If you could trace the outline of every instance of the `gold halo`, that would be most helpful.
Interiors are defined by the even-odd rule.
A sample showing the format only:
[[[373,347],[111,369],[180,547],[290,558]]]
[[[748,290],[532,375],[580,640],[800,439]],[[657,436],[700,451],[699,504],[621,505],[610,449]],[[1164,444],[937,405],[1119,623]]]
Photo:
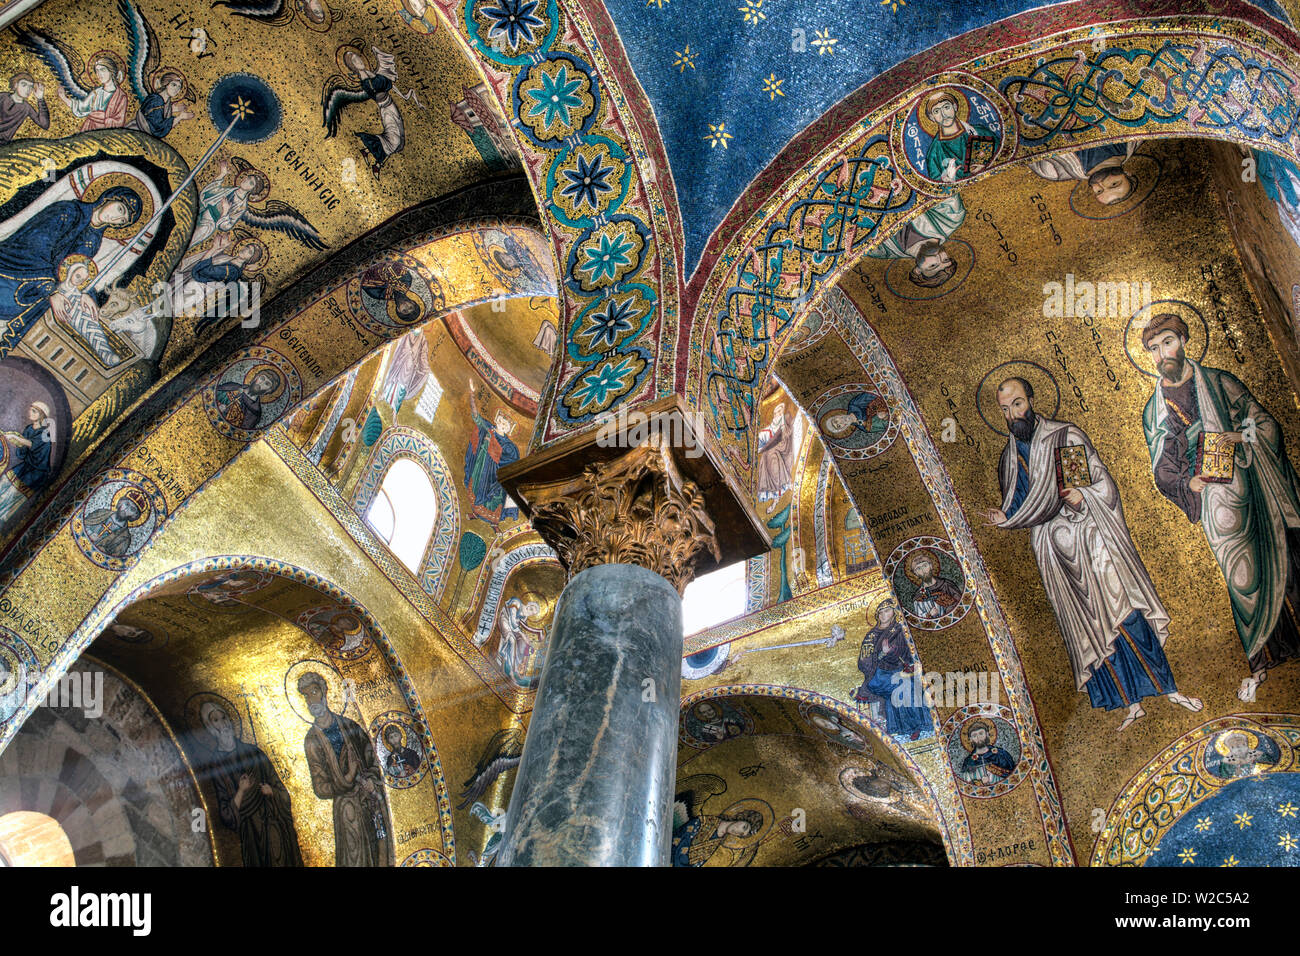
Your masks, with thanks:
[[[362,40],[359,38],[343,44],[336,49],[335,58],[336,64],[344,76],[355,75],[353,70],[345,63],[344,56],[347,51],[353,51],[360,55],[367,69],[369,69],[370,63]]]
[[[893,608],[895,615],[895,621],[898,622],[900,617],[901,611],[897,601],[891,596],[886,596],[874,604],[868,603],[864,608],[865,615],[875,623],[881,610],[886,606]]]
[[[226,571],[219,572],[196,585],[190,590],[196,590],[206,584],[214,585],[220,580],[223,589],[231,593],[242,593],[260,588],[264,582],[261,572],[247,568],[233,568]],[[233,588],[228,586],[234,584]]]
[[[859,421],[856,416],[843,407],[835,407],[826,410],[819,416],[817,424],[819,432],[834,441],[844,441],[864,424]],[[826,423],[829,417],[847,415],[854,419],[854,425],[843,434],[838,434],[828,429]]]
[[[179,75],[182,85],[182,90],[178,97],[188,100],[192,98],[192,91],[188,80],[182,71],[171,67],[160,67],[151,74],[148,81],[149,87],[153,92],[158,93],[162,91],[162,77],[171,74]]]
[[[98,201],[104,192],[114,186],[125,186],[131,189],[141,201],[141,212],[134,222],[126,226],[115,226],[105,229],[104,235],[114,239],[128,241],[134,237],[144,223],[149,222],[154,212],[154,203],[152,194],[145,183],[137,177],[122,171],[110,171],[94,178],[80,193],[80,201],[93,204]]]
[[[319,675],[326,683],[326,699],[332,712],[343,716],[351,703],[345,700],[343,678],[333,666],[317,659],[305,659],[297,662],[289,667],[285,674],[284,686],[287,700],[291,708],[298,717],[308,723],[314,723],[315,718],[308,711],[302,694],[298,689],[298,680],[307,673],[313,672]]]
[[[1060,413],[1061,392],[1054,375],[1044,367],[1026,360],[1010,360],[993,367],[983,376],[976,394],[977,412],[986,425],[997,434],[1005,437],[1009,434],[1005,419],[997,402],[997,391],[1002,382],[1013,377],[1023,378],[1029,382],[1035,394],[1031,400],[1038,415],[1053,420]]]
[[[728,789],[727,783],[723,778],[711,773],[698,773],[678,780],[675,787],[675,794],[680,794],[691,791],[704,796],[697,803],[702,804],[709,797],[723,793]]]
[[[128,527],[140,527],[147,521],[152,512],[152,506],[146,493],[136,486],[128,484],[117,491],[113,496],[111,502],[111,508],[115,511],[118,504],[123,498],[130,497],[133,502],[140,506],[140,513],[137,519],[128,522]]]
[[[883,271],[886,288],[896,297],[908,301],[925,301],[941,298],[959,289],[970,275],[976,260],[975,251],[969,242],[951,235],[940,243],[954,263],[955,270],[951,276],[940,284],[932,286],[921,286],[912,281],[911,274],[916,266],[916,260],[909,258],[891,258]]]
[[[916,103],[915,112],[922,128],[933,139],[938,136],[938,126],[926,113],[926,105],[933,96],[944,91],[952,91],[953,98],[957,101],[957,121],[959,125],[969,122],[970,108],[970,103],[961,87],[954,84],[945,84],[926,92]]]
[[[184,712],[187,724],[200,740],[204,738],[211,739],[211,735],[201,718],[201,709],[204,703],[212,702],[223,709],[233,724],[236,740],[243,740],[242,717],[237,707],[227,698],[214,692],[200,692],[191,696],[184,706]]]
[[[126,66],[120,55],[111,50],[104,49],[96,52],[86,60],[84,76],[93,86],[98,86],[98,77],[94,71],[95,63],[101,59],[107,59],[113,62],[115,69],[114,82],[126,78]]]
[[[246,276],[255,274],[262,271],[268,260],[269,253],[265,243],[255,238],[250,238],[236,244],[229,254],[234,259],[244,247],[255,246],[260,248],[261,254],[257,261],[251,266],[242,267],[241,272]]]
[[[747,809],[756,810],[763,818],[763,822],[760,827],[745,837],[739,839],[728,845],[733,846],[745,846],[754,842],[759,842],[766,837],[775,821],[775,813],[770,804],[763,800],[756,798],[744,798],[733,803],[723,810],[718,816],[724,816],[738,809]]]
[[[988,732],[990,746],[996,745],[999,737],[999,732],[996,724],[990,717],[980,716],[969,719],[960,726],[959,733],[960,740],[964,749],[969,753],[973,752],[974,748],[970,742],[969,735],[972,730],[979,726],[985,727]]]
[[[1159,181],[1162,170],[1158,160],[1146,154],[1136,153],[1126,161],[1123,168],[1138,178],[1137,188],[1121,201],[1110,205],[1105,205],[1097,201],[1087,180],[1077,181],[1069,196],[1069,204],[1072,211],[1081,218],[1096,220],[1107,220],[1125,215],[1149,198]]]
[[[344,633],[350,635],[358,633],[362,631],[364,626],[359,616],[354,612],[346,610],[342,610],[330,616],[329,623],[341,622],[348,618],[356,625],[345,628]]]
[[[1186,323],[1189,333],[1184,352],[1199,364],[1204,361],[1208,348],[1208,326],[1200,311],[1189,303],[1179,300],[1159,300],[1151,303],[1134,313],[1126,324],[1124,332],[1124,346],[1129,360],[1138,371],[1151,378],[1157,378],[1158,374],[1152,365],[1148,351],[1141,344],[1142,334],[1155,315],[1167,313],[1175,314]]]
[[[850,763],[842,768],[837,778],[842,788],[845,792],[858,799],[877,800],[881,799],[863,793],[854,788],[844,780],[845,776],[852,772],[867,775],[881,776],[884,765],[876,761],[874,766],[870,768],[862,764],[856,763]]]
[[[268,197],[271,190],[270,178],[264,171],[238,156],[233,156],[228,164],[234,174],[234,181],[233,185],[237,187],[239,180],[250,174],[257,175],[261,187],[257,192],[248,194],[248,203],[253,204],[260,203]]]
[[[529,587],[520,593],[519,597],[525,606],[531,602],[536,603],[539,608],[538,613],[532,618],[546,620],[553,611],[555,601],[553,597],[546,597]]]
[[[394,727],[398,728],[401,735],[401,740],[399,747],[407,748],[408,740],[408,731],[401,723],[395,720],[389,720],[380,728],[379,735],[379,740],[383,743],[384,748],[392,752],[387,742],[387,732],[389,728]]]
[[[329,31],[336,19],[326,0],[321,0],[321,4],[325,8],[326,18],[323,23],[318,23],[310,19],[306,14],[301,0],[294,0],[296,16],[308,29],[323,33]]]
[[[258,398],[261,404],[266,404],[276,401],[282,396],[287,385],[286,375],[279,368],[270,363],[261,363],[251,367],[244,377],[244,385],[249,386],[259,372],[269,370],[275,374],[280,384],[278,390]]]
[[[827,408],[820,412],[817,421],[817,428],[822,435],[834,442],[844,442],[856,432],[860,430],[866,434],[870,433],[870,420],[865,422],[848,410],[846,405]],[[853,427],[842,435],[830,431],[826,426],[827,419],[835,415],[848,415],[855,420]],[[868,412],[878,401],[884,408],[886,418],[890,418],[888,403],[885,399],[883,393],[869,391],[865,389],[861,389],[849,396],[850,401],[859,394],[874,394],[876,401],[871,403],[868,407]]]
[[[1257,749],[1259,744],[1259,735],[1247,730],[1236,728],[1223,731],[1215,740],[1213,746],[1220,755],[1225,757],[1229,755],[1226,745],[1226,738],[1233,734],[1240,734],[1246,737],[1249,745],[1251,749]]]
[[[911,550],[900,562],[905,575],[912,584],[918,587],[922,583],[913,577],[911,565],[916,558],[923,553],[927,554],[934,565],[936,579],[940,578],[943,567],[942,554],[937,548],[924,546]]]
[[[87,284],[98,276],[98,266],[93,258],[79,254],[74,254],[66,257],[57,267],[57,277],[60,283],[64,282],[67,274],[78,265],[84,265],[88,273]]]

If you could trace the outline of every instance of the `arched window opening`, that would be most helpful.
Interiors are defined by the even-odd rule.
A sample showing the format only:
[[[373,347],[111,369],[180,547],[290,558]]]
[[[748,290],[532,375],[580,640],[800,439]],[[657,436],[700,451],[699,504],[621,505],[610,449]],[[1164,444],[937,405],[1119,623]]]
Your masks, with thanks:
[[[15,811],[0,816],[0,865],[12,867],[56,867],[76,865],[72,845],[62,825],[52,817],[35,811]]]
[[[698,577],[688,585],[684,592],[682,608],[684,633],[690,635],[742,615],[746,606],[746,562],[742,560]]]
[[[392,552],[412,573],[417,574],[437,520],[437,501],[433,487],[428,476],[418,463],[408,458],[398,458],[390,466],[365,515],[366,522],[387,545]]]

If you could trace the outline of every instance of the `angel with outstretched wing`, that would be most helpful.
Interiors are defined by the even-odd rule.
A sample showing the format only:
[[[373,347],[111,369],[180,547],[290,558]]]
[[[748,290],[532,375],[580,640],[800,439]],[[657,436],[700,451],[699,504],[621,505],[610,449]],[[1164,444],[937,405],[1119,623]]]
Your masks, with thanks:
[[[125,124],[125,128],[139,130],[161,139],[171,131],[176,123],[193,118],[194,114],[187,104],[195,102],[195,95],[182,72],[171,68],[160,68],[157,38],[150,24],[132,0],[118,0],[118,11],[125,24],[130,40],[127,75],[131,86],[141,104],[134,117]]]
[[[326,0],[216,0],[210,5],[214,8],[221,6],[227,7],[232,14],[272,26],[285,26],[298,17],[305,26],[318,32],[328,31],[342,16],[342,10],[331,10]]]
[[[372,47],[377,61],[377,69],[371,69],[361,40],[338,47],[336,61],[343,72],[331,76],[326,82],[322,92],[323,125],[327,128],[326,138],[333,138],[338,132],[342,111],[348,106],[372,100],[378,109],[382,131],[377,135],[371,132],[356,132],[371,160],[370,167],[376,178],[386,161],[405,146],[405,133],[402,115],[392,96],[397,79],[396,62],[393,55]]]
[[[518,766],[522,758],[525,734],[522,728],[505,728],[493,735],[478,762],[472,776],[466,781],[457,809],[463,809],[472,803],[479,801],[500,775]]]
[[[79,132],[122,127],[125,123],[128,104],[127,94],[122,85],[126,77],[126,67],[119,55],[109,50],[97,51],[86,65],[73,49],[43,31],[16,27],[17,42],[44,62],[59,82],[57,92],[60,99],[82,122]]]
[[[268,200],[259,208],[254,204],[264,202],[270,191],[270,181],[267,175],[236,155],[228,163],[223,161],[218,164],[216,178],[200,191],[198,219],[189,247],[192,252],[211,238],[213,252],[224,252],[231,243],[233,232],[239,224],[279,232],[312,249],[324,250],[328,247],[315,228],[300,211],[281,200]],[[233,173],[233,184],[227,186],[227,180]]]

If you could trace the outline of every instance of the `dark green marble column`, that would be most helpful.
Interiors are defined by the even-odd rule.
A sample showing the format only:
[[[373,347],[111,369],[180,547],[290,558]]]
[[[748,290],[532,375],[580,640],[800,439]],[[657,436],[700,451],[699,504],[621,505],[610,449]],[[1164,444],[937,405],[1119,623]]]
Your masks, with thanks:
[[[673,788],[675,780],[683,639],[680,596],[672,584],[655,572],[630,564],[599,564],[577,573],[562,593],[555,612],[544,665],[496,864],[504,866],[670,866]]]

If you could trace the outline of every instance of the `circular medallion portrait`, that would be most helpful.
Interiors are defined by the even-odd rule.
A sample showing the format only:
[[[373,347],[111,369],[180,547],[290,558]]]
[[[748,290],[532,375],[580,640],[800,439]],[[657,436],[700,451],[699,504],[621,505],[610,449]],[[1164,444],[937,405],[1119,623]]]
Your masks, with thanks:
[[[945,296],[961,287],[976,263],[976,253],[970,243],[944,234],[957,218],[953,213],[960,210],[960,197],[952,197],[905,227],[898,235],[885,270],[884,281],[886,288],[898,298],[906,300],[931,300]]]
[[[915,784],[892,766],[879,760],[859,758],[854,759],[839,770],[838,779],[848,815],[864,822],[870,822],[878,812],[871,804],[890,805],[906,814],[921,816],[927,812],[921,793]]]
[[[263,431],[301,401],[301,380],[295,367],[284,355],[264,347],[257,347],[246,350],[220,373],[215,383],[204,389],[204,405],[208,418],[219,433],[236,441],[250,442],[257,439]]]
[[[405,789],[416,785],[424,776],[428,768],[424,747],[412,716],[404,711],[389,711],[378,715],[370,722],[369,729],[375,747],[376,757],[382,768],[386,784],[395,789]]]
[[[215,610],[227,613],[238,613],[255,606],[248,601],[250,596],[268,585],[276,577],[271,573],[248,568],[236,568],[215,573],[189,589],[187,599],[191,605],[204,610]]]
[[[118,620],[108,624],[101,636],[117,645],[140,649],[156,650],[166,646],[170,637],[156,626],[143,627]]]
[[[913,103],[894,138],[912,172],[929,183],[954,184],[982,172],[1006,157],[1013,145],[1006,132],[1010,126],[1009,108],[997,93],[977,78],[950,75],[956,82],[941,82],[922,93]]]
[[[1220,779],[1233,780],[1259,775],[1275,768],[1281,759],[1282,750],[1277,741],[1257,728],[1242,727],[1225,730],[1215,735],[1204,748],[1203,759],[1207,772]]]
[[[510,293],[529,293],[552,296],[556,292],[549,261],[540,248],[534,249],[530,243],[532,237],[526,231],[506,228],[488,228],[474,232],[474,243],[486,269],[501,285],[503,290]]]
[[[941,731],[959,790],[966,796],[977,798],[992,798],[1011,792],[1027,774],[1028,767],[1022,756],[1021,744],[1009,710],[1001,705],[986,705],[976,704],[959,709],[948,717]]]
[[[854,726],[850,719],[838,713],[833,709],[822,704],[810,702],[804,702],[799,705],[800,714],[814,733],[843,746],[856,753],[871,755],[874,749],[864,733]]]
[[[889,406],[882,390],[870,383],[844,384],[828,391],[815,400],[812,407],[812,416],[824,442],[836,457],[851,460],[865,460],[874,457],[891,446],[899,433],[897,418]]]
[[[687,710],[682,721],[682,742],[697,748],[707,748],[731,739],[752,733],[754,729],[754,718],[742,707],[726,700],[717,698],[698,701]]]
[[[726,664],[729,655],[730,643],[724,643],[691,654],[683,658],[681,674],[684,680],[696,680],[710,676],[718,671]]]
[[[822,306],[818,305],[806,312],[803,317],[787,337],[782,348],[782,354],[792,354],[809,348],[825,336],[832,326],[832,321],[822,312]]]
[[[327,606],[305,610],[295,618],[295,623],[312,636],[331,658],[342,661],[355,661],[366,657],[375,646],[367,628],[358,612],[336,606]]]
[[[952,545],[945,539],[927,535],[912,538],[899,545],[885,562],[885,575],[890,580],[909,626],[926,630],[941,630],[961,620],[974,602]]]
[[[114,469],[104,474],[72,519],[72,535],[84,554],[96,564],[110,570],[124,570],[130,560],[145,544],[167,516],[167,505],[163,494],[149,478],[131,470]]]
[[[31,691],[35,686],[40,673],[40,664],[32,648],[19,636],[6,628],[0,627],[0,732],[9,721],[22,713]]]
[[[384,334],[405,331],[446,310],[445,295],[441,285],[428,268],[413,257],[405,254],[391,254],[364,270],[361,276],[350,281],[347,290],[347,297],[351,312],[370,330]]]

